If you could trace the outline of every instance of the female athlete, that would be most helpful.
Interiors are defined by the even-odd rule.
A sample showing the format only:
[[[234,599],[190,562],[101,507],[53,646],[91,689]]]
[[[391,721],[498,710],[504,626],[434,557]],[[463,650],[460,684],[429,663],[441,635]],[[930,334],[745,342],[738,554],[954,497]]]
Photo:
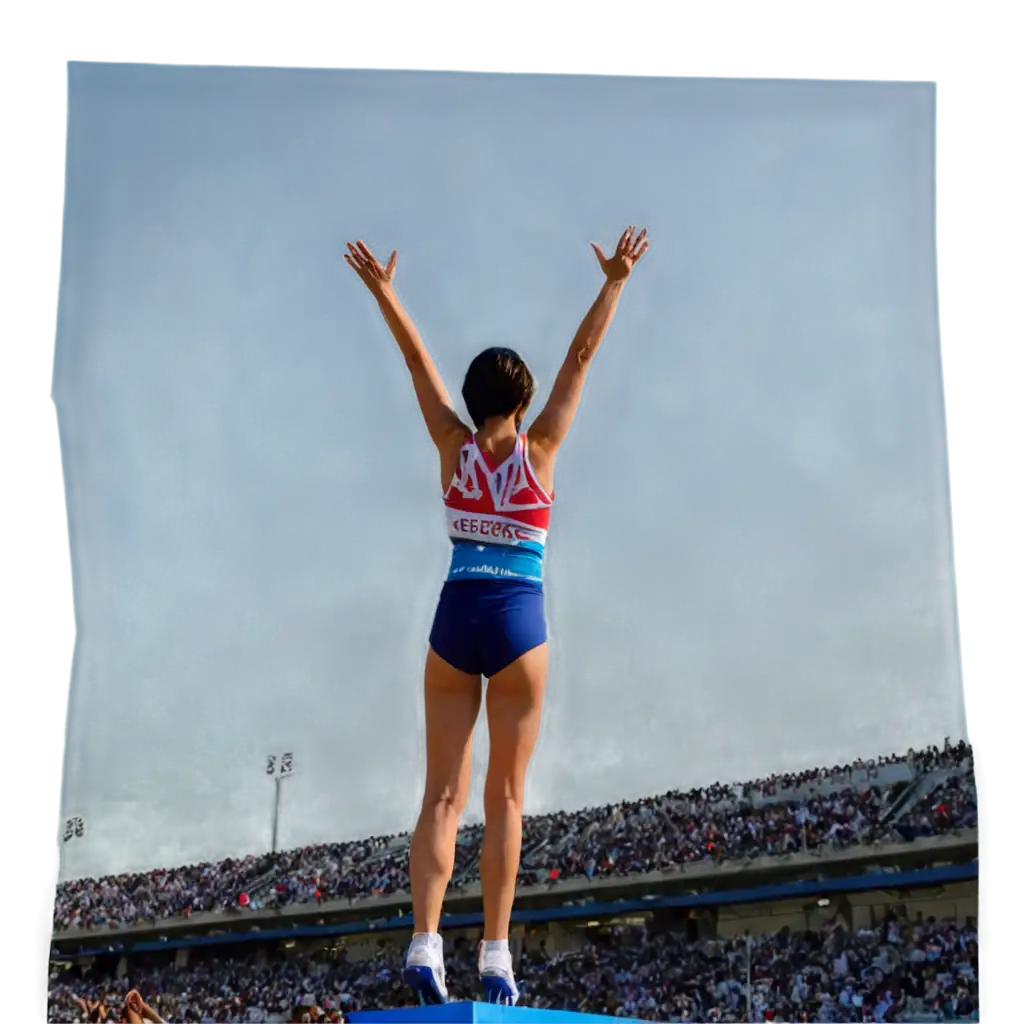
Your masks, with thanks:
[[[548,661],[542,580],[543,555],[552,503],[555,458],[575,415],[589,366],[612,320],[625,283],[648,246],[646,230],[625,230],[612,257],[592,243],[606,281],[579,327],[545,405],[524,434],[521,425],[536,388],[531,373],[517,352],[502,348],[486,349],[471,362],[461,391],[476,432],[460,421],[438,372],[393,288],[397,251],[383,267],[363,242],[349,243],[346,260],[373,295],[405,359],[426,426],[439,453],[442,491],[453,552],[431,632],[425,671],[427,770],[422,808],[410,847],[410,878],[415,928],[403,975],[424,1003],[447,1002],[442,942],[438,932],[444,896],[453,871],[457,829],[469,792],[472,736],[482,700],[481,677],[487,677],[486,704],[490,749],[484,794],[485,828],[480,860],[485,928],[477,960],[487,1001],[515,1004],[518,997],[507,938],[520,858],[525,777],[538,732]]]

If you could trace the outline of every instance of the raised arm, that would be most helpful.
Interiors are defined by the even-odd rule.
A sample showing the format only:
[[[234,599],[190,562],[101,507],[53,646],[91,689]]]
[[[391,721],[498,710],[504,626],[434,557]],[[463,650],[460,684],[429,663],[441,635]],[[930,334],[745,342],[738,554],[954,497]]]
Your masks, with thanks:
[[[596,299],[577,330],[565,359],[557,375],[547,402],[531,426],[528,435],[532,450],[540,449],[541,457],[551,458],[567,436],[578,407],[587,372],[594,356],[611,323],[623,288],[634,267],[648,247],[646,227],[637,234],[635,226],[630,226],[623,234],[612,257],[606,257],[598,245],[591,243],[605,276],[605,281]]]
[[[145,1021],[153,1022],[153,1024],[164,1024],[163,1020],[158,1013],[149,1006],[142,998],[137,989],[132,989],[125,998],[124,1008],[131,1024],[141,1024]]]
[[[440,451],[444,452],[454,443],[460,444],[469,431],[456,414],[444,384],[414,324],[397,297],[392,284],[397,260],[397,251],[393,252],[386,267],[381,266],[364,243],[360,241],[349,244],[345,260],[355,271],[377,301],[382,314],[396,341],[411,375],[417,399],[430,436]]]

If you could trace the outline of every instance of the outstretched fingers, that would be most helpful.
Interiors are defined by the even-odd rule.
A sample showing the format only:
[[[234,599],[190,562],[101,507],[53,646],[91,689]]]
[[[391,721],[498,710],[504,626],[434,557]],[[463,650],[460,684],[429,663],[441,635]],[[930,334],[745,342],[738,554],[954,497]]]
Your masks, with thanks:
[[[647,238],[647,229],[643,228],[633,241],[630,253],[630,257],[635,263],[649,247],[649,242]]]
[[[368,262],[357,247],[350,242],[345,243],[349,251],[344,255],[345,261],[358,272],[365,272],[368,268]]]
[[[630,251],[633,231],[635,230],[635,226],[631,225],[623,232],[616,249],[616,255],[625,255]]]
[[[397,250],[393,251],[385,268],[376,259],[363,241],[359,240],[355,243],[349,242],[345,243],[349,252],[344,255],[346,261],[364,280],[373,279],[380,281],[390,280],[397,262]]]
[[[358,240],[356,244],[358,251],[364,260],[372,266],[379,270],[383,269],[363,241]]]

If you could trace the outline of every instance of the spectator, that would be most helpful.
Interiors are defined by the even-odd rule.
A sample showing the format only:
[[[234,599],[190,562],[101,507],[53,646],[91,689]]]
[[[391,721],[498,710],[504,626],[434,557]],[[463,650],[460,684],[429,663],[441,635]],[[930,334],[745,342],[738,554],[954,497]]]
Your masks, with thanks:
[[[749,941],[742,939],[689,942],[679,933],[650,933],[642,927],[618,927],[596,935],[579,952],[551,956],[543,948],[523,954],[517,968],[525,1006],[674,1022],[747,1021],[747,957],[750,961],[750,1001],[755,1021],[890,1022],[929,1013],[934,1020],[978,1019],[978,950],[975,924],[919,918],[912,925],[891,916],[876,927],[849,931],[839,917],[815,932],[785,930]],[[129,966],[129,977],[138,992],[161,992],[163,1017],[180,1022],[324,1022],[341,1020],[340,1005],[352,1011],[407,1006],[409,997],[401,982],[402,948],[385,943],[374,957],[356,964],[321,952],[286,960],[271,952],[263,965],[254,958],[200,960],[186,968]],[[473,998],[477,981],[472,947],[456,946],[447,956],[449,988],[454,999]],[[76,992],[60,972],[51,976],[49,1021],[73,1020]],[[93,993],[122,991],[128,982],[90,976],[78,984]],[[127,1020],[124,1013],[113,1009],[109,1021]]]
[[[559,812],[525,818],[519,884],[556,886],[567,881],[678,869],[703,861],[723,862],[869,844],[881,840],[901,842],[978,826],[972,750],[964,743],[947,743],[944,747],[770,777],[739,785],[718,785],[572,812]],[[243,913],[248,910],[356,899],[408,891],[408,836],[376,836],[359,842],[322,844],[278,853],[95,879],[79,879],[58,885],[54,910],[54,931],[80,928],[109,930],[202,912]],[[880,789],[879,770],[900,763],[916,772],[947,771],[955,773],[893,825],[880,825],[898,783]],[[478,882],[477,865],[483,827],[475,825],[461,828],[452,887]]]

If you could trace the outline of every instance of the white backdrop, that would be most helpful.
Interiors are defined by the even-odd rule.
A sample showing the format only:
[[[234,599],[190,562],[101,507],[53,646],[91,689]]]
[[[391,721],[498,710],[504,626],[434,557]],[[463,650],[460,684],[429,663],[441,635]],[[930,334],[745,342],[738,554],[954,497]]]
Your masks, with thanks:
[[[601,278],[587,239],[612,241],[629,219],[649,224],[653,247],[631,280],[559,462],[548,576],[553,661],[543,728],[527,791],[527,813],[577,808],[684,787],[877,756],[964,735],[951,548],[934,253],[934,89],[927,85],[76,66],[72,70],[59,329],[54,379],[67,491],[78,629],[70,706],[63,801],[88,813],[90,838],[68,850],[67,871],[92,875],[241,855],[268,847],[264,752],[285,744],[303,760],[280,823],[283,847],[406,830],[415,820],[423,769],[420,681],[426,640],[448,553],[438,496],[437,464],[397,351],[373,303],[338,254],[351,232],[400,255],[398,287],[457,395],[463,369],[484,344],[516,344],[532,363],[544,395]],[[471,818],[480,814],[487,731],[480,725]],[[621,146],[628,164],[602,155]]]

